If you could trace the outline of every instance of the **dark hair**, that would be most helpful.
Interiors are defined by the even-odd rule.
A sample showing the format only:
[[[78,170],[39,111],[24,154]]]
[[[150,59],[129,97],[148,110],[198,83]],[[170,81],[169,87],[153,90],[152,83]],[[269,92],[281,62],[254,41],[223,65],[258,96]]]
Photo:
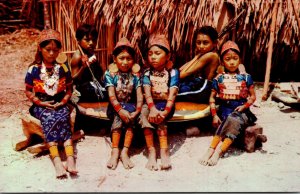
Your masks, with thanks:
[[[156,44],[154,44],[150,47],[148,48],[148,52],[152,46],[157,46],[158,47],[166,52],[166,54],[169,54],[170,52],[166,47]]]
[[[53,39],[49,39],[51,40],[46,40],[40,43],[39,46],[42,48],[46,47],[51,41],[54,41],[59,49],[63,48],[62,47],[62,45],[60,41]],[[41,51],[40,52],[38,48],[35,56],[35,59],[33,63],[34,64],[41,64],[42,62],[43,57]]]
[[[126,50],[134,59],[135,55],[135,50],[133,48],[126,46],[119,46],[121,47],[117,47],[116,50],[115,48],[112,54],[116,57],[123,51]]]
[[[84,24],[80,26],[79,26],[77,30],[76,31],[76,38],[78,41],[83,39],[84,36],[88,36],[91,35],[93,39],[96,39],[98,37],[98,33],[95,27],[94,27],[89,24]]]
[[[199,34],[203,34],[209,36],[214,43],[218,38],[218,33],[214,27],[210,26],[203,26],[195,30],[192,42],[192,45],[193,53],[196,47],[196,41],[197,37]]]

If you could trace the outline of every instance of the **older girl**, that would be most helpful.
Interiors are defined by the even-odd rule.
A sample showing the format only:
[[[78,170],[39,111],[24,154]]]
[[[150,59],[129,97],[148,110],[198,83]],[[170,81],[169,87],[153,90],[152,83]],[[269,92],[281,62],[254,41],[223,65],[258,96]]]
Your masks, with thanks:
[[[74,157],[70,126],[70,112],[67,103],[69,101],[72,91],[72,77],[67,65],[57,63],[56,59],[62,46],[61,43],[60,33],[52,29],[48,29],[41,32],[38,42],[38,47],[34,62],[29,66],[25,80],[26,89],[25,93],[29,100],[33,102],[33,104],[30,109],[32,115],[41,121],[42,129],[45,136],[45,140],[49,148],[51,158],[53,162],[56,172],[56,177],[60,178],[66,176],[66,170],[73,174],[77,173]],[[63,166],[58,150],[58,144],[63,142],[67,159],[67,167]]]

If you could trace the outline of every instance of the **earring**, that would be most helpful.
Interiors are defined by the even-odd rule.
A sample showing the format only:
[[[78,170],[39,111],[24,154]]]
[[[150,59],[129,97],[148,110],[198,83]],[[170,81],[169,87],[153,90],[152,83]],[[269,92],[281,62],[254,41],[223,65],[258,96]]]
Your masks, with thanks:
[[[60,52],[56,59],[56,62],[60,64],[62,64],[66,62],[67,60],[67,55],[66,54],[61,52],[61,54]]]

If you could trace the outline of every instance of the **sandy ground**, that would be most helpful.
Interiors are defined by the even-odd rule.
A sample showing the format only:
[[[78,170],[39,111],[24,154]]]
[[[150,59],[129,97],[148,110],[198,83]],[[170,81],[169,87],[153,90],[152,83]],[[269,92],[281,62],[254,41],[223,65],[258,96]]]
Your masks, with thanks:
[[[131,154],[132,160],[135,164],[134,168],[126,171],[120,163],[115,171],[106,169],[106,163],[110,154],[110,148],[105,138],[109,140],[108,135],[97,129],[89,132],[84,139],[76,143],[77,167],[80,174],[76,177],[69,177],[63,180],[56,179],[53,166],[48,154],[37,156],[31,154],[26,150],[18,152],[14,150],[16,139],[22,135],[22,128],[20,118],[21,111],[27,111],[30,104],[25,97],[23,83],[27,66],[33,59],[36,47],[34,41],[38,33],[34,30],[24,30],[13,34],[0,36],[1,53],[0,68],[1,83],[0,90],[0,192],[123,192],[127,191],[136,192],[221,192],[246,192],[300,192],[300,186],[300,126],[300,111],[287,106],[283,106],[270,100],[261,103],[261,87],[257,87],[258,100],[252,108],[258,119],[257,123],[264,128],[264,134],[268,136],[268,141],[264,143],[262,149],[252,153],[247,153],[237,149],[233,149],[213,167],[199,165],[198,160],[208,147],[212,136],[206,131],[201,131],[200,136],[188,137],[183,130],[175,129],[175,124],[169,139],[173,169],[169,171],[150,171],[144,168],[147,161],[146,153],[143,146],[138,146],[132,149]]]

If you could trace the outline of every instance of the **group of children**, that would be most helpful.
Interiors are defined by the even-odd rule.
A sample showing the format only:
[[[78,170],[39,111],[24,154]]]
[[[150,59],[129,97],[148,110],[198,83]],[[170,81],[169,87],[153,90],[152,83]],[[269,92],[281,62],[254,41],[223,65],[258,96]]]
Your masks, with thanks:
[[[121,38],[117,43],[113,51],[113,62],[104,73],[103,80],[99,79],[106,89],[109,103],[107,110],[107,116],[112,121],[111,128],[111,135],[112,147],[111,156],[107,163],[107,167],[115,170],[120,159],[126,169],[135,167],[128,154],[135,128],[142,128],[148,152],[148,161],[145,167],[151,170],[159,170],[154,142],[154,132],[158,135],[161,162],[160,169],[167,170],[171,168],[170,154],[168,149],[167,122],[173,115],[175,111],[175,100],[181,85],[180,77],[182,72],[189,74],[185,68],[178,70],[173,67],[171,59],[171,48],[166,36],[159,34],[150,35],[147,53],[147,67],[141,71],[139,66],[135,61],[135,50],[127,38]],[[87,66],[97,69],[101,68],[91,66],[97,61],[88,59],[92,58],[95,44],[95,33],[89,25],[85,25],[77,30],[76,37],[86,56],[76,52],[71,61],[72,72],[66,64],[60,64],[55,61],[61,47],[61,42],[59,32],[52,30],[43,30],[40,37],[36,60],[30,65],[25,79],[27,96],[33,103],[32,110],[34,116],[41,120],[43,131],[46,137],[46,141],[49,146],[50,155],[53,160],[57,177],[65,177],[67,171],[73,174],[77,173],[73,152],[67,103],[71,96],[73,79],[82,96],[93,92],[93,85],[88,89],[84,90],[80,81],[84,79],[88,85],[91,76],[85,73]],[[199,161],[202,165],[215,165],[237,136],[249,125],[254,122],[253,115],[249,108],[255,100],[255,94],[252,80],[250,74],[240,73],[238,68],[241,62],[239,48],[234,42],[228,41],[222,47],[220,53],[221,64],[226,69],[216,76],[211,76],[211,91],[209,99],[213,121],[213,126],[217,128],[216,133],[207,152]],[[197,46],[198,58],[204,57],[203,61],[211,62],[208,56],[219,59],[216,55],[216,48],[212,47],[205,50],[208,44],[215,44],[209,34],[200,34],[203,38]],[[61,141],[64,145],[67,158],[67,167],[63,166],[56,147]],[[124,145],[120,145],[120,141],[124,134]],[[218,112],[216,109],[216,103],[220,105]],[[222,146],[217,145],[223,140]],[[198,68],[192,67],[192,71]]]

